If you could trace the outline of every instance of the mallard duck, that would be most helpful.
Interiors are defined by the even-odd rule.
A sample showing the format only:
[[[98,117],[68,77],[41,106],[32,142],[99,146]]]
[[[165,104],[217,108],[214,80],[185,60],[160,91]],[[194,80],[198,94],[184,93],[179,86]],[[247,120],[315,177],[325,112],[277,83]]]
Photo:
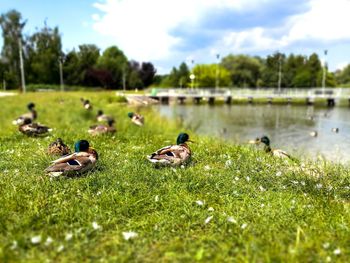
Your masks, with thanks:
[[[97,114],[96,118],[98,122],[108,122],[109,120],[113,120],[113,117],[109,116],[104,114],[102,110],[99,110],[97,113]]]
[[[339,128],[332,128],[331,131],[335,133],[338,133],[339,132]]]
[[[252,141],[249,142],[251,143],[258,144],[263,143],[264,145],[264,151],[268,153],[273,155],[274,156],[282,158],[290,158],[291,160],[291,156],[284,151],[279,149],[272,149],[270,146],[270,139],[266,136],[264,136],[260,138],[256,138],[256,140]]]
[[[318,136],[318,132],[317,131],[313,131],[308,134],[312,137],[317,137]]]
[[[144,124],[144,117],[141,115],[136,113],[130,112],[129,111],[128,116],[134,124],[138,125],[139,126],[143,126]]]
[[[88,133],[90,133],[92,135],[97,135],[101,134],[114,133],[116,132],[116,128],[113,126],[115,121],[113,120],[109,120],[108,123],[108,125],[101,125],[103,124],[98,125],[94,125],[89,128]]]
[[[92,169],[95,165],[98,159],[98,155],[95,149],[90,146],[88,141],[84,140],[80,140],[75,143],[75,152],[67,156],[64,156],[54,161],[52,165],[44,170],[52,177],[56,177],[62,175],[72,176],[80,174]]]
[[[30,119],[25,119],[23,124],[19,126],[19,130],[20,132],[29,136],[35,136],[44,135],[53,130],[48,127],[38,123],[32,123]]]
[[[57,140],[51,143],[50,144],[47,151],[49,153],[47,154],[56,155],[66,155],[71,153],[70,148],[65,144],[64,143],[61,138],[58,138]]]
[[[29,112],[22,115],[12,122],[15,125],[20,125],[24,124],[25,119],[26,120],[30,120],[30,122],[33,122],[37,117],[37,113],[35,109],[35,104],[33,103],[29,103],[27,106]]]
[[[149,156],[147,158],[150,162],[158,164],[169,165],[178,165],[186,163],[190,159],[191,155],[191,151],[188,145],[187,146],[187,142],[191,142],[193,141],[189,140],[189,135],[186,133],[180,133],[177,138],[177,144],[175,145],[167,146],[160,149],[153,153]]]
[[[83,98],[80,99],[83,104],[83,107],[87,110],[92,110],[92,106],[89,100],[87,100]]]

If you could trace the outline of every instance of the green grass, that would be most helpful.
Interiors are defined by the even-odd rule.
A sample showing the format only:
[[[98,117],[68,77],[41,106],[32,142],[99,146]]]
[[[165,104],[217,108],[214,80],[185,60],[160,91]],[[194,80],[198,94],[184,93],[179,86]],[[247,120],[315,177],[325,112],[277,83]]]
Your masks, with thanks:
[[[0,119],[0,262],[188,262],[328,262],[347,262],[350,257],[350,180],[348,167],[324,162],[314,163],[304,162],[302,170],[299,161],[293,163],[271,157],[252,147],[235,145],[209,138],[201,137],[187,131],[195,142],[191,147],[193,151],[193,160],[187,167],[155,169],[146,159],[146,155],[161,147],[174,142],[179,132],[183,131],[178,123],[163,119],[149,108],[133,109],[119,101],[114,92],[88,93],[51,93],[37,93],[1,98]],[[48,143],[61,136],[72,148],[75,140],[87,138],[100,155],[96,169],[79,178],[51,179],[43,172],[53,158],[45,154]],[[29,138],[19,133],[11,121],[25,111],[25,106],[30,101],[36,102],[39,121],[55,129],[48,138]],[[89,137],[87,129],[94,121],[95,112],[100,108],[107,114],[115,116],[118,131],[115,136]],[[141,128],[131,124],[127,114],[131,110],[138,111],[146,116],[146,125]],[[90,114],[83,110],[79,97],[90,98],[94,107],[94,113]],[[121,232],[134,231],[139,235],[132,240],[125,240]],[[31,238],[41,236],[41,243],[33,244]],[[93,222],[97,223],[101,228],[93,229]],[[46,242],[48,237],[52,239],[52,243]],[[199,200],[205,204],[198,205]]]

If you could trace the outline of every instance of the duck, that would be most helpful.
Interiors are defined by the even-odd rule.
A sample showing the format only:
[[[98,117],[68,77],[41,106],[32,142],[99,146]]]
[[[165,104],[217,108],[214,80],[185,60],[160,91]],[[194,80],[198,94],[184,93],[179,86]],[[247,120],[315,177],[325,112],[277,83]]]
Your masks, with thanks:
[[[134,124],[138,125],[139,126],[143,126],[144,124],[144,117],[141,115],[133,112],[130,112],[129,111],[128,116]]]
[[[312,137],[317,137],[318,136],[318,132],[316,131],[312,131],[308,134]]]
[[[25,119],[26,120],[30,120],[30,122],[33,122],[37,117],[37,113],[35,109],[35,104],[31,102],[27,105],[29,112],[22,115],[16,119],[12,122],[15,125],[20,125],[24,124]]]
[[[102,124],[90,126],[88,133],[92,135],[96,135],[103,134],[114,133],[116,132],[116,128],[113,126],[115,122],[113,119],[112,120],[108,120],[107,125],[102,125]]]
[[[96,150],[92,148],[87,140],[78,140],[74,146],[75,152],[69,155],[64,156],[52,162],[52,165],[45,169],[45,172],[51,177],[58,177],[62,175],[69,176],[73,176],[78,175],[84,173],[93,169],[98,159],[98,154]]]
[[[107,115],[106,116],[102,110],[98,110],[96,118],[98,122],[108,122],[109,120],[113,120],[113,117]]]
[[[92,108],[92,105],[89,100],[82,98],[80,99],[83,104],[83,107],[87,110],[92,110],[93,106]]]
[[[50,143],[47,152],[51,155],[61,155],[61,156],[70,154],[71,152],[70,148],[65,144],[61,138],[57,138],[54,142]]]
[[[332,128],[331,131],[335,133],[338,133],[339,132],[339,128]]]
[[[265,152],[277,157],[282,158],[287,158],[292,159],[290,155],[284,151],[280,149],[272,149],[270,146],[270,139],[266,136],[262,136],[261,138],[257,138],[253,141],[250,141],[250,143],[258,144],[263,143],[264,145],[264,150]]]
[[[168,166],[175,166],[183,164],[186,164],[190,159],[191,155],[191,151],[188,145],[187,146],[187,142],[193,142],[189,139],[189,135],[186,133],[180,133],[177,138],[176,143],[176,145],[172,145],[164,147],[156,151],[147,157],[148,160],[153,163]]]
[[[47,133],[52,131],[52,129],[44,125],[37,123],[32,123],[30,119],[25,119],[23,124],[18,127],[20,128],[18,128],[20,132],[27,135],[28,136],[35,136],[46,135]]]

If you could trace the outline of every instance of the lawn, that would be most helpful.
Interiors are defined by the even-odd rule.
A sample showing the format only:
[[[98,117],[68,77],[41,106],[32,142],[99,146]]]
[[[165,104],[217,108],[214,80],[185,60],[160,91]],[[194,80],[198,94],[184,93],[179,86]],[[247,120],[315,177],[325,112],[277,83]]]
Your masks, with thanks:
[[[183,131],[177,122],[161,118],[153,108],[130,108],[111,92],[78,92],[62,93],[46,92],[0,98],[0,257],[0,262],[201,262],[344,262],[350,259],[350,166],[336,165],[327,162],[287,161],[271,157],[260,150],[246,145],[232,145],[216,139],[198,136],[191,131],[187,131],[195,142],[190,145],[193,152],[192,162],[186,167],[155,169],[145,156],[161,147],[175,142],[178,133]],[[76,140],[87,139],[100,155],[96,169],[79,178],[49,178],[43,171],[54,158],[45,154],[48,144],[59,136],[72,148]],[[54,129],[48,137],[32,138],[19,133],[11,121],[26,111],[27,102],[35,102],[38,113],[38,121]],[[117,133],[113,136],[92,137],[86,132],[89,126],[96,123],[94,118],[98,108],[116,118]],[[133,126],[126,114],[130,111],[137,111],[145,116],[146,122],[144,127]],[[81,105],[80,97],[89,98],[93,105],[93,113],[86,112]]]

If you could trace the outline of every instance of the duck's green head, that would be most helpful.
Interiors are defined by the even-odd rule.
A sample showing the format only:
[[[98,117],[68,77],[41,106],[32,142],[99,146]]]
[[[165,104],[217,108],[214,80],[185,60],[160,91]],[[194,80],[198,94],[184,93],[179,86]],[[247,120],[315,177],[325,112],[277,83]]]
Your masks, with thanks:
[[[103,115],[103,111],[102,110],[98,110],[97,115],[98,116],[99,116]]]
[[[260,142],[265,144],[266,146],[270,146],[270,139],[266,136],[264,136],[260,138]]]
[[[181,144],[185,143],[191,140],[189,140],[189,135],[186,133],[180,133],[177,138],[177,143],[178,145]]]
[[[129,118],[131,118],[135,115],[134,114],[133,112],[129,112],[128,115]]]
[[[85,152],[89,150],[89,142],[86,140],[80,140],[76,142],[74,148],[75,148],[75,152]]]
[[[31,110],[35,107],[35,104],[31,102],[27,105],[27,107],[30,111]]]

